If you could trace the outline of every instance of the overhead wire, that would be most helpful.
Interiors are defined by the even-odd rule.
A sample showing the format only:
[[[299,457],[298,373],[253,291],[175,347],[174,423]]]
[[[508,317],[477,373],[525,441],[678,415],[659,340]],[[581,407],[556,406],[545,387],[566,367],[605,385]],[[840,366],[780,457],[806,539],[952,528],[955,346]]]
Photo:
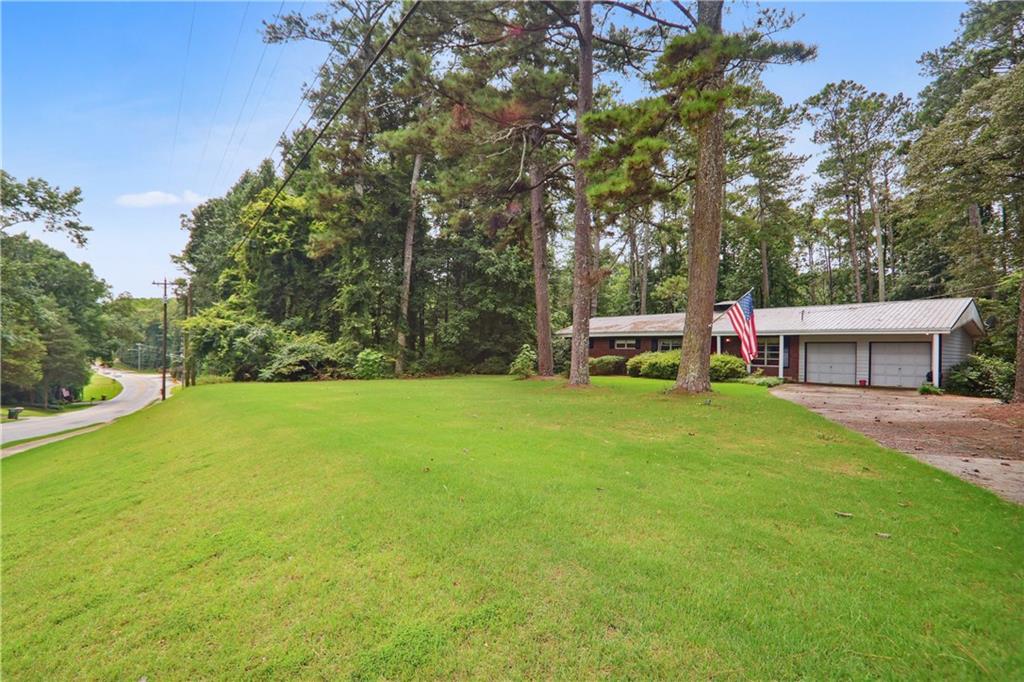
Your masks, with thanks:
[[[222,171],[236,133],[247,105],[257,78],[265,58],[269,43],[264,43],[256,68],[251,79],[237,116],[220,162],[207,194],[211,194]],[[282,0],[275,17],[279,19],[286,0]]]
[[[235,59],[238,47],[251,2],[246,2],[238,28],[227,67],[217,100],[211,122],[202,150],[200,160],[196,172],[197,177],[201,170],[206,157],[213,130],[216,124],[217,119]]]
[[[173,167],[175,159],[177,140],[180,122],[181,113],[189,60],[196,13],[197,4],[196,0],[193,0],[192,9],[187,38],[180,85],[174,129],[172,140],[172,146],[171,163]]]
[[[287,133],[296,116],[304,103],[308,101],[309,96],[318,81],[322,79],[333,55],[337,52],[337,44],[332,43],[331,49],[318,71],[315,79],[305,88],[295,109],[274,144],[275,149],[280,141]],[[367,35],[372,35],[392,4],[387,2],[375,18],[367,32]],[[309,116],[299,128],[300,132],[307,129],[316,114],[316,106],[313,102],[309,101],[311,111]],[[352,63],[361,45],[356,44],[345,60],[346,65]],[[285,161],[282,155],[275,165],[275,171],[279,170]],[[273,150],[269,156],[273,156]]]
[[[242,135],[228,165],[231,166],[242,148],[249,132],[254,122],[261,105],[267,96],[281,62],[285,51],[282,48],[278,53],[273,65],[265,81],[263,89],[256,101]],[[306,3],[302,2],[296,12],[300,14]]]
[[[284,189],[297,171],[308,158],[313,149],[320,140],[387,49],[393,42],[420,5],[422,0],[415,0],[401,18],[395,27],[351,86],[331,115],[317,133],[297,162],[288,173],[253,224],[249,227],[241,240],[232,247],[231,253],[235,253],[238,248],[248,240],[258,227]]]

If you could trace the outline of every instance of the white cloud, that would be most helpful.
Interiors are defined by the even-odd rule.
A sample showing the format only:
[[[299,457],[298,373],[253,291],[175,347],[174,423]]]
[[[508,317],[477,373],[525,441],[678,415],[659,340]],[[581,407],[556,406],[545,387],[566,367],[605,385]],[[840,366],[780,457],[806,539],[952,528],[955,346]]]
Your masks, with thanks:
[[[116,197],[115,203],[122,206],[136,208],[145,208],[183,204],[195,205],[200,203],[206,199],[192,190],[185,190],[181,196],[172,193],[154,190],[146,192],[131,194],[124,194]]]

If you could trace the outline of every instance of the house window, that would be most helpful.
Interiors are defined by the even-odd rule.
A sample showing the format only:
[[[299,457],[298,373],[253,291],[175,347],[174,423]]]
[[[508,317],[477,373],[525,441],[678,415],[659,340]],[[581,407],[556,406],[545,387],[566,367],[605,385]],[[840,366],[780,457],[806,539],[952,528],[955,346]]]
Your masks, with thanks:
[[[618,350],[627,349],[636,349],[636,338],[631,338],[629,339],[615,339],[614,348]]]
[[[758,338],[758,356],[752,360],[751,365],[755,367],[760,367],[769,366],[778,367],[780,351],[777,338]],[[789,362],[788,355],[784,355],[783,360],[783,366],[788,368]]]
[[[681,349],[681,339],[659,339],[657,350],[660,351],[666,351]]]

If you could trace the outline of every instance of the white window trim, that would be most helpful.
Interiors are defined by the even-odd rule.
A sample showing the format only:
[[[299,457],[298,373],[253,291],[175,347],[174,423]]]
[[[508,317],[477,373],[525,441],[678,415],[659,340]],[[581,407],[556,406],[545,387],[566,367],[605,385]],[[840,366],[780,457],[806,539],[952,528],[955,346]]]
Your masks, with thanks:
[[[616,338],[614,341],[614,349],[619,350],[635,350],[637,347],[637,340],[634,338],[621,338],[623,339]]]
[[[767,337],[758,337],[758,356],[751,361],[751,366],[760,368],[765,367],[775,367],[779,365],[780,356],[782,355],[782,349],[779,345],[777,338]],[[775,353],[776,357],[769,360],[769,356],[768,349],[774,346],[777,349]],[[782,367],[786,366],[787,357],[782,357]]]
[[[665,339],[658,339],[658,351],[663,352],[673,350],[681,349],[681,340]]]

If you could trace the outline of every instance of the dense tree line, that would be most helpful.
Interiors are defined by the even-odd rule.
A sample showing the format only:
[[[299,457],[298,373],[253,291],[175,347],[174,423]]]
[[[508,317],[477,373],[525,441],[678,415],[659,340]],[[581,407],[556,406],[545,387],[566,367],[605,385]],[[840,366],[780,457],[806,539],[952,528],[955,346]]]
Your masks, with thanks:
[[[571,383],[587,383],[585,338],[590,315],[688,310],[695,323],[690,344],[703,349],[711,301],[734,298],[751,286],[764,306],[872,301],[951,295],[980,296],[994,329],[985,350],[1009,359],[1015,349],[1016,286],[1024,259],[1021,190],[1021,7],[1014,3],[970,4],[957,40],[921,58],[932,82],[916,103],[901,94],[875,93],[852,81],[829,83],[805,102],[788,106],[759,80],[765,66],[813,59],[813,48],[777,40],[795,19],[781,9],[763,11],[737,33],[722,32],[720,3],[653,5],[645,2],[431,3],[422,5],[336,118],[330,116],[401,15],[401,8],[376,0],[341,0],[311,14],[285,16],[265,30],[268,41],[313,40],[332,46],[332,58],[310,90],[310,125],[282,138],[279,168],[268,161],[183,219],[190,241],[178,260],[190,275],[196,314],[189,324],[197,355],[213,370],[245,379],[345,375],[365,347],[386,352],[400,372],[498,371],[525,342],[536,347],[540,374],[569,370]],[[805,158],[790,152],[794,130],[807,120],[823,153],[810,181],[804,175]],[[698,364],[680,371],[680,387],[699,391],[706,385],[706,353],[682,353]],[[267,371],[298,347],[311,353],[310,362],[285,362],[286,373]],[[573,349],[552,340],[552,328],[574,324]],[[624,101],[620,87],[626,80],[644,84],[646,97]],[[306,156],[313,130],[327,132]],[[284,177],[291,179],[269,206]]]
[[[182,219],[189,241],[176,260],[187,273],[172,304],[171,356],[191,379],[200,370],[245,379],[280,380],[354,375],[364,353],[384,353],[398,373],[502,372],[524,343],[533,346],[540,374],[569,373],[571,383],[587,384],[586,339],[590,315],[688,311],[687,347],[705,348],[710,304],[753,288],[760,305],[775,306],[967,295],[980,297],[990,333],[980,350],[1008,361],[1015,355],[1024,261],[1022,186],[1022,6],[1014,3],[972,3],[953,42],[921,57],[931,82],[916,101],[846,81],[831,82],[804,103],[786,104],[760,81],[764,67],[814,58],[814,48],[780,40],[795,18],[781,9],[761,10],[735,33],[723,30],[720,3],[576,2],[462,2],[421,4],[377,63],[374,55],[408,8],[378,0],[340,0],[308,14],[286,15],[266,28],[266,41],[317,41],[331,46],[330,58],[306,92],[312,109],[308,124],[280,139],[281,157],[244,174],[224,196],[208,200]],[[103,283],[81,289],[104,321],[101,334],[85,319],[45,314],[47,306],[68,306],[23,264],[59,258],[31,240],[5,235],[5,286],[27,286],[24,295],[4,298],[4,385],[39,391],[48,338],[74,338],[77,355],[139,362],[140,347],[153,346],[158,304],[109,298]],[[37,221],[82,241],[88,229],[77,220],[78,191],[63,193],[36,179],[21,185],[5,174],[5,225]],[[690,392],[707,389],[706,353],[683,352],[677,386]],[[791,149],[795,130],[806,121],[823,153],[812,173]],[[74,323],[76,337],[45,326],[55,317]],[[573,342],[552,339],[552,330],[571,325]],[[640,99],[623,98],[626,83],[643,87]],[[342,108],[337,105],[365,70],[367,76]]]
[[[48,405],[78,398],[81,388],[89,382],[92,362],[121,362],[136,369],[152,369],[161,367],[162,299],[136,299],[126,295],[111,297],[108,285],[96,276],[89,264],[76,262],[65,253],[23,233],[8,234],[9,228],[30,223],[40,225],[47,231],[64,233],[77,246],[84,245],[92,228],[80,221],[79,208],[82,199],[79,187],[65,192],[37,177],[21,182],[10,174],[0,170],[2,202],[0,240],[0,273],[3,279],[3,294],[0,298],[0,380],[4,403]],[[180,328],[172,330],[170,360],[174,359],[173,348],[180,348]]]

